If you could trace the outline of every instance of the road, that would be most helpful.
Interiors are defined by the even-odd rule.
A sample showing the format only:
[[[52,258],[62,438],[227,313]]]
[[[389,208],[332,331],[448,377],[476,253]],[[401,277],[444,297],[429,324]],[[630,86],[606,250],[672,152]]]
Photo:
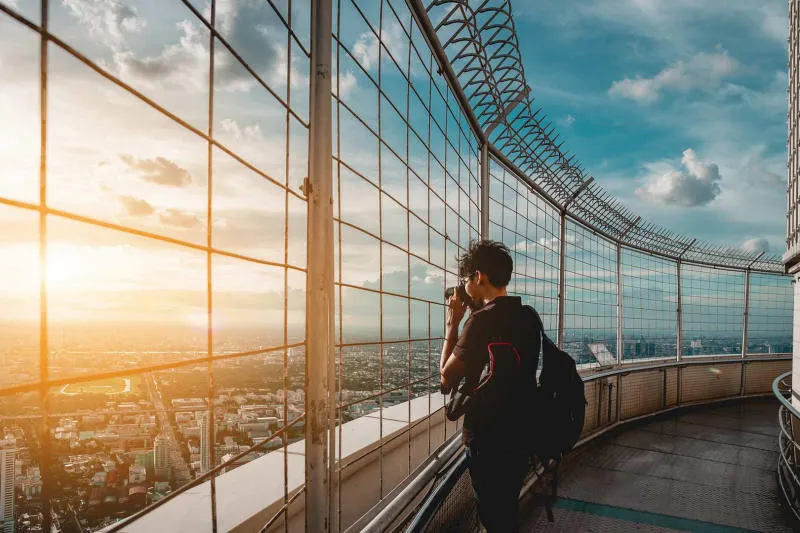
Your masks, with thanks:
[[[170,463],[172,467],[173,477],[173,486],[178,487],[192,480],[190,470],[181,453],[180,442],[176,436],[175,429],[170,419],[168,411],[165,406],[157,383],[152,373],[147,373],[144,378],[150,400],[155,408],[162,435],[166,436],[170,443],[169,448]]]

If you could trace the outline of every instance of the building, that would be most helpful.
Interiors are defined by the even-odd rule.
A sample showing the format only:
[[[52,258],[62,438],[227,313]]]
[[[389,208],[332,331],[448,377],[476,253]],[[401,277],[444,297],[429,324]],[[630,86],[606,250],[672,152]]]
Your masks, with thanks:
[[[155,454],[153,450],[142,453],[138,453],[135,458],[136,465],[144,467],[146,471],[149,475],[155,475],[154,471],[155,465]]]
[[[21,483],[21,487],[26,499],[30,501],[41,497],[42,487],[42,482],[40,468],[37,466],[29,466],[25,477]]]
[[[14,533],[14,491],[15,471],[16,443],[13,438],[0,440],[0,530],[3,533]]]
[[[140,465],[130,465],[129,472],[129,483],[132,485],[136,484],[145,483],[147,475],[146,468]]]
[[[180,410],[191,410],[206,409],[206,403],[203,398],[178,398],[171,400],[171,402],[173,409]]]
[[[788,163],[787,188],[788,194],[787,209],[787,249],[782,259],[787,272],[793,275],[795,282],[800,278],[800,185],[797,180],[800,173],[800,105],[800,2],[796,0],[789,0],[789,26],[788,49],[789,54],[788,73],[788,143],[787,147]],[[794,307],[793,326],[796,340],[800,332],[800,311],[797,304],[800,299],[800,284],[794,283]],[[793,352],[793,369],[796,373],[800,366],[800,353],[796,343]],[[796,393],[800,390],[800,382],[793,380],[793,388]],[[800,402],[795,394],[792,401],[799,408]]]
[[[208,414],[204,414],[199,417],[200,459],[200,473],[206,473],[212,468],[211,457],[211,448],[214,444],[210,437],[209,424],[209,418]]]
[[[154,444],[154,473],[157,479],[168,480],[171,472],[170,468],[169,445],[169,440],[165,435],[160,435],[156,437]]]

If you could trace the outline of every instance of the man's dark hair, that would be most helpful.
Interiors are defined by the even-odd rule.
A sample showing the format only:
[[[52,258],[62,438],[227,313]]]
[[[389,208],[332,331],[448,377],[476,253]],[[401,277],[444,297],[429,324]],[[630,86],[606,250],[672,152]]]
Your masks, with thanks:
[[[507,247],[499,242],[488,240],[471,241],[469,247],[458,260],[459,264],[459,276],[464,279],[478,271],[486,275],[490,283],[496,287],[503,287],[507,286],[511,278],[513,267],[513,261]]]

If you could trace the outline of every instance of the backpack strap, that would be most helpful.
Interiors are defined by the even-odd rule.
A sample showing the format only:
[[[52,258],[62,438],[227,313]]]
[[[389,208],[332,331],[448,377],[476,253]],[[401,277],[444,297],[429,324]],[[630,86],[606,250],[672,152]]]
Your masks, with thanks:
[[[554,342],[549,338],[545,332],[545,330],[542,319],[536,310],[532,306],[528,305],[524,305],[523,308],[525,311],[532,315],[535,321],[539,327],[540,337],[542,342],[542,346],[541,350],[544,351],[544,342],[548,343],[553,346],[556,346]]]

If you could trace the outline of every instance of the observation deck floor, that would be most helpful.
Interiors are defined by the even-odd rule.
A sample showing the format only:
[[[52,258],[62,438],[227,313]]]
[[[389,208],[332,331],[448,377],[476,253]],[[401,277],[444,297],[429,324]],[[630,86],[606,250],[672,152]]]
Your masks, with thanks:
[[[559,498],[554,507],[554,523],[548,523],[542,503],[527,497],[521,502],[520,517],[523,532],[606,532],[635,531],[659,532],[680,531],[729,533],[750,531],[792,532],[788,514],[782,507],[776,476],[778,452],[778,403],[774,398],[745,400],[710,406],[691,408],[624,427],[600,437],[574,453],[560,468]]]

